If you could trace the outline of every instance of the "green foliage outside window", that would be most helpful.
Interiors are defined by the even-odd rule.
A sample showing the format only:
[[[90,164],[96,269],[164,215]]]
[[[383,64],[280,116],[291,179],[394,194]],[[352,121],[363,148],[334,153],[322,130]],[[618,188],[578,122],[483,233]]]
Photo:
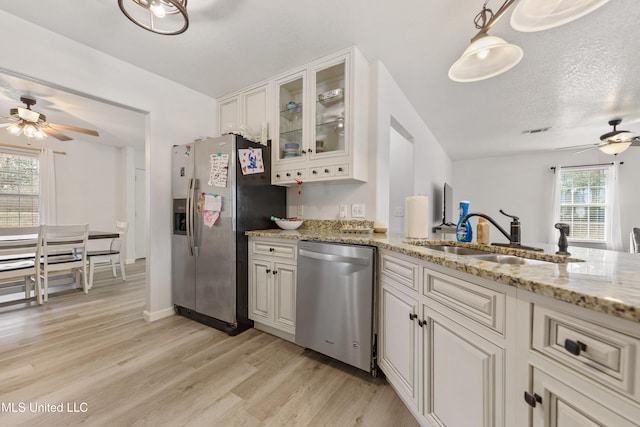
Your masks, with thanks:
[[[39,224],[39,162],[37,157],[10,153],[0,153],[0,227],[34,226]]]
[[[561,183],[561,194],[560,221],[571,225],[570,239],[600,241],[606,241],[606,235],[605,229],[606,217],[607,191],[607,168],[598,168],[596,169],[578,169],[562,170]]]

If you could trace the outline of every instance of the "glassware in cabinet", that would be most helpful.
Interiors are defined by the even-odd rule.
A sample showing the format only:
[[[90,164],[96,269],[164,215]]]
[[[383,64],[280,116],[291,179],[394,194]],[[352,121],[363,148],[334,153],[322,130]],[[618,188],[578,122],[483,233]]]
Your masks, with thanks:
[[[317,70],[315,74],[315,117],[314,136],[312,148],[314,154],[320,156],[326,153],[346,153],[345,134],[348,124],[346,120],[346,88],[346,61],[342,61]]]
[[[277,84],[278,108],[279,112],[278,117],[278,143],[277,147],[279,160],[300,158],[303,153],[304,145],[304,127],[303,125],[305,116],[303,103],[304,89],[304,75],[298,75]]]

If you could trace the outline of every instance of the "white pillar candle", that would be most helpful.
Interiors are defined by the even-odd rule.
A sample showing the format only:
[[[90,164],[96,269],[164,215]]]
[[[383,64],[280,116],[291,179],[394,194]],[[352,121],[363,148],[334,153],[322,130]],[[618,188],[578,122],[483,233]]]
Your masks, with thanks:
[[[428,238],[430,225],[429,217],[428,198],[427,196],[410,196],[405,199],[405,237],[410,238]]]

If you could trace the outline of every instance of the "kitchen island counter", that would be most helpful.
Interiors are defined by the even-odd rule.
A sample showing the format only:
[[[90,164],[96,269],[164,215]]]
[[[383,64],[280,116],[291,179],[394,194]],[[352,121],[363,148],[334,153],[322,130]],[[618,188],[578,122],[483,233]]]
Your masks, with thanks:
[[[551,261],[564,260],[554,254],[556,247],[548,244],[532,245],[544,249],[543,253],[452,241],[409,239],[399,236],[370,233],[346,233],[330,227],[308,227],[297,230],[259,230],[245,232],[248,236],[369,245],[403,254],[418,259],[483,278],[607,314],[640,323],[640,256],[621,252],[576,247],[570,246],[571,257],[564,259],[572,262],[549,262],[520,265],[504,264],[430,249],[429,245],[443,244],[469,247],[499,254],[522,256],[526,258]]]

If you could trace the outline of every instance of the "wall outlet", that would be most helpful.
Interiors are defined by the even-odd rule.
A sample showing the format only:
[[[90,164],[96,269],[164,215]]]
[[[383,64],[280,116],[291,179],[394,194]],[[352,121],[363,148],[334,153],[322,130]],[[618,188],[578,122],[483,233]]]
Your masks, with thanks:
[[[346,204],[340,204],[339,207],[339,218],[342,219],[346,219],[348,216],[348,205]]]
[[[352,218],[365,218],[365,204],[353,204],[352,207],[351,214]]]
[[[299,205],[297,205],[297,212],[296,216],[300,218],[303,217],[304,213],[303,205],[301,204]]]

